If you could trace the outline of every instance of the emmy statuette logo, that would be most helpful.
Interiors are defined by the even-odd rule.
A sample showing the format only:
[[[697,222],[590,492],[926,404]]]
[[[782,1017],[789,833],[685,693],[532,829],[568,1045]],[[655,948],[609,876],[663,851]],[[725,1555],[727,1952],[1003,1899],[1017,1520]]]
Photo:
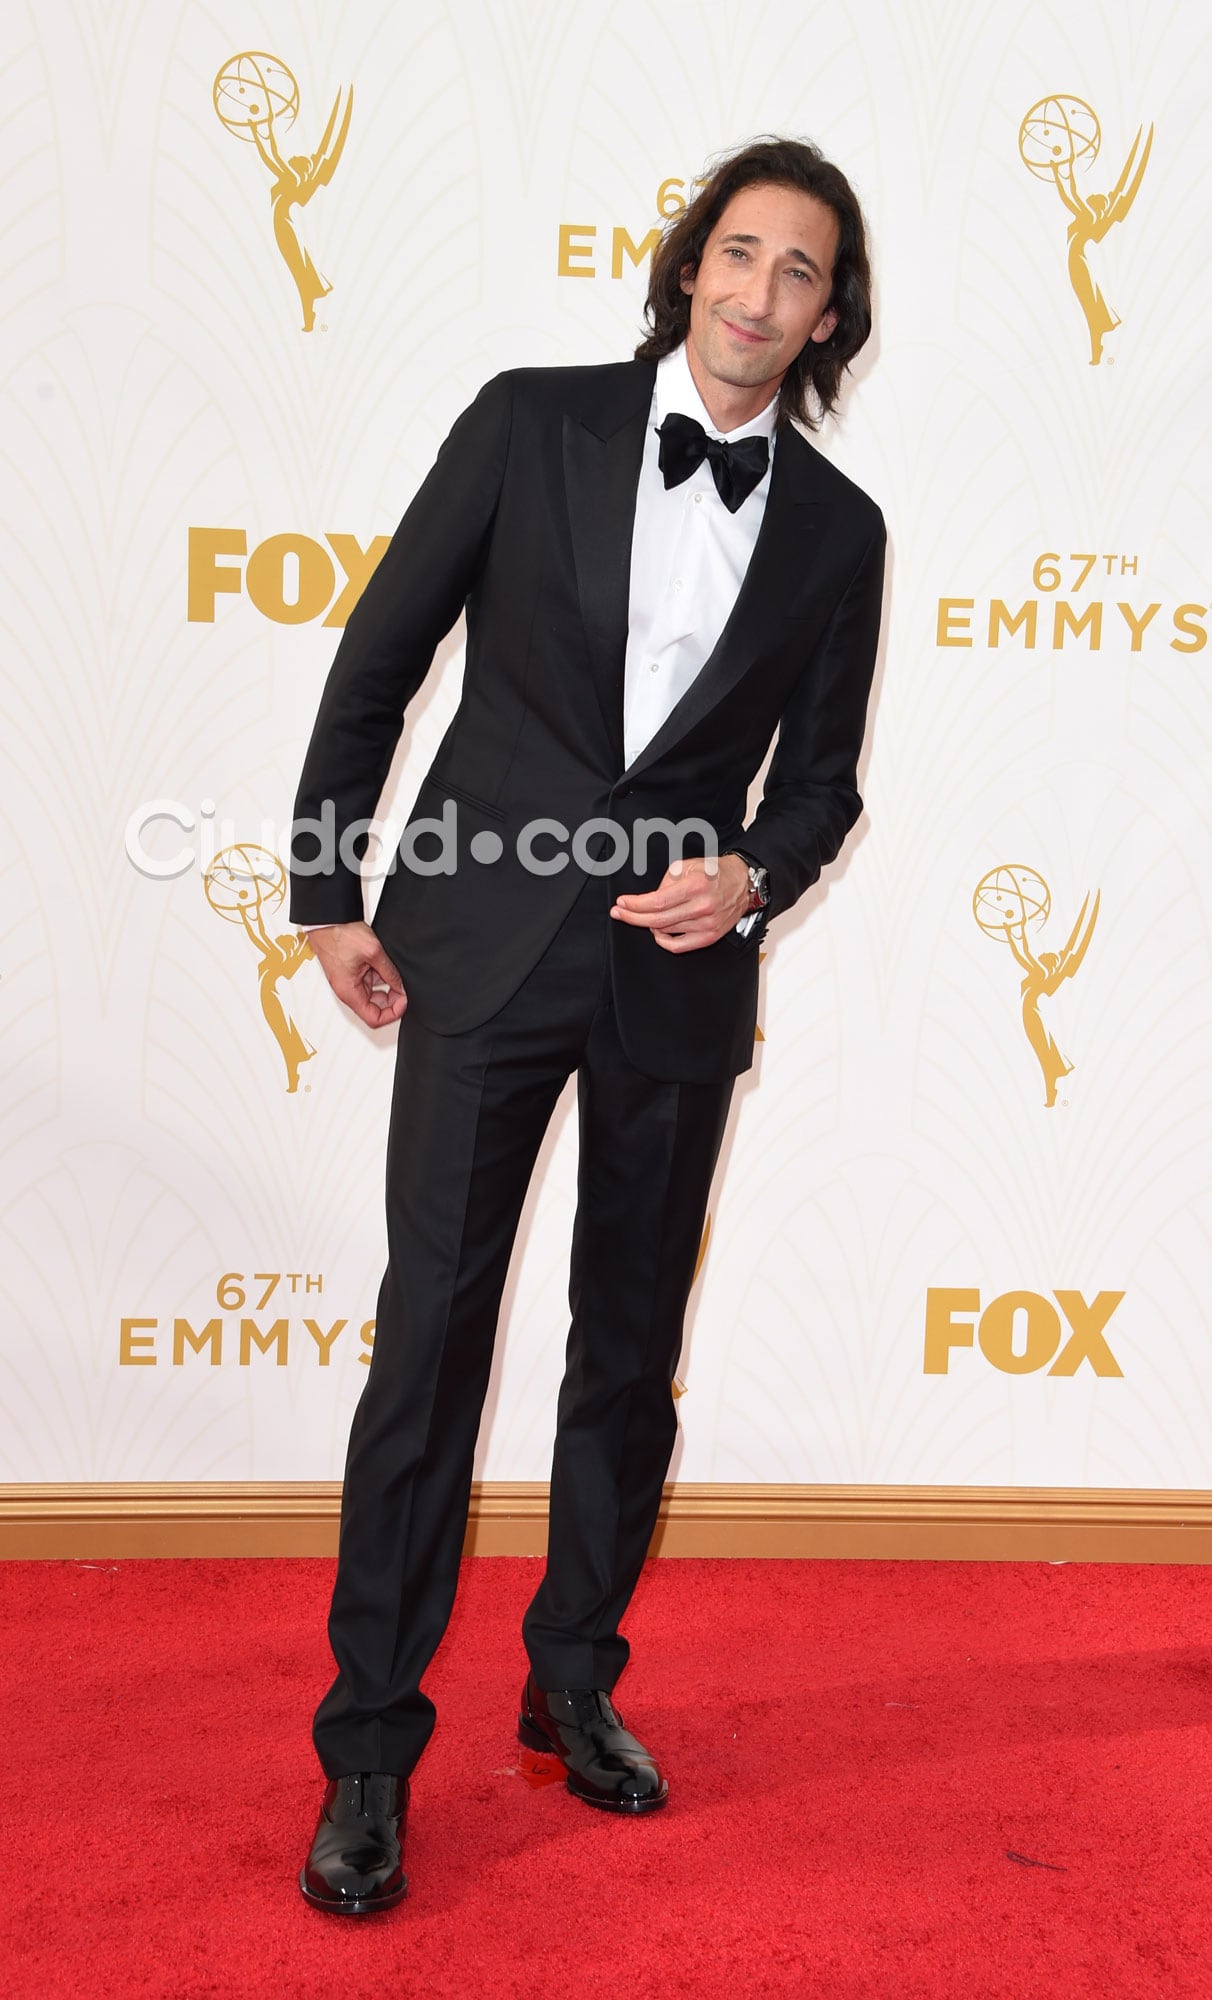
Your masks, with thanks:
[[[1100,243],[1114,224],[1125,220],[1138,193],[1149,158],[1155,128],[1151,125],[1142,145],[1143,126],[1139,127],[1118,180],[1110,193],[1081,193],[1076,176],[1092,167],[1101,147],[1101,129],[1093,108],[1083,100],[1068,94],[1042,98],[1025,114],[1017,140],[1022,161],[1037,178],[1052,183],[1071,219],[1067,231],[1069,280],[1086,320],[1089,335],[1091,366],[1103,362],[1103,339],[1121,323],[1089,270],[1087,255],[1090,245]]]
[[[291,980],[301,964],[314,956],[307,938],[295,932],[271,933],[268,923],[285,902],[287,886],[285,870],[279,858],[261,845],[241,843],[222,848],[205,872],[204,887],[209,906],[227,922],[241,925],[258,958],[257,975],[262,1013],[278,1045],[286,1070],[288,1094],[298,1092],[300,1067],[317,1053],[286,1009],[277,989],[280,981]]]
[[[976,923],[987,937],[1007,945],[1023,975],[1020,986],[1023,1029],[1043,1075],[1046,1107],[1055,1106],[1058,1082],[1075,1067],[1062,1052],[1041,1017],[1040,1002],[1055,995],[1063,981],[1074,976],[1083,963],[1099,914],[1100,894],[1086,895],[1062,950],[1035,951],[1027,933],[1046,924],[1051,912],[1051,893],[1040,873],[1024,864],[1006,864],[989,871],[975,887],[972,907]]]
[[[304,333],[314,329],[316,303],[333,289],[300,240],[293,211],[307,204],[317,190],[330,182],[340,160],[349,129],[353,98],[352,85],[344,94],[339,89],[316,152],[286,155],[282,148],[299,112],[299,87],[291,71],[276,57],[265,52],[247,51],[232,56],[219,71],[213,86],[213,105],[224,128],[241,141],[252,144],[271,177],[270,196],[274,241],[299,293]]]

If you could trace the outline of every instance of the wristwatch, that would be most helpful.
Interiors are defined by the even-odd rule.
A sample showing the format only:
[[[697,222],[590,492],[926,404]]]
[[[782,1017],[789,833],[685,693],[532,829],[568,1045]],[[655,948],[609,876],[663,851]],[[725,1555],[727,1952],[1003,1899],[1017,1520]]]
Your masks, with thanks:
[[[743,914],[748,915],[764,909],[770,901],[770,894],[767,871],[765,867],[753,861],[749,856],[738,850],[730,850],[747,864],[750,888],[750,899]]]

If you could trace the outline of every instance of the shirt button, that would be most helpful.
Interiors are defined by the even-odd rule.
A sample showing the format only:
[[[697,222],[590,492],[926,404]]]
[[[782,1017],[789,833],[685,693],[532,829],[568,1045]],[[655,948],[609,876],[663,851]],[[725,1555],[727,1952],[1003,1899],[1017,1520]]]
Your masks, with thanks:
[[[684,581],[680,578],[674,580],[673,587],[674,591],[680,593],[684,588]]]
[[[655,673],[660,672],[660,666],[659,662],[654,661],[650,663],[650,672]]]
[[[703,496],[700,492],[695,492],[693,496],[693,501],[696,506],[701,504]]]

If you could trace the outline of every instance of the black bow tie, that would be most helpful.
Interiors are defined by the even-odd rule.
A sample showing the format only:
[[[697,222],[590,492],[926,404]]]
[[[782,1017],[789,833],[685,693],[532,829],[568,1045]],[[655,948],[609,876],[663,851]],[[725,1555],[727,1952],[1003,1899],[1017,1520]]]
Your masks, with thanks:
[[[769,463],[769,443],[764,436],[750,436],[732,444],[711,438],[695,418],[672,412],[656,430],[660,441],[658,462],[667,490],[686,481],[706,458],[722,502],[734,514],[762,479]]]

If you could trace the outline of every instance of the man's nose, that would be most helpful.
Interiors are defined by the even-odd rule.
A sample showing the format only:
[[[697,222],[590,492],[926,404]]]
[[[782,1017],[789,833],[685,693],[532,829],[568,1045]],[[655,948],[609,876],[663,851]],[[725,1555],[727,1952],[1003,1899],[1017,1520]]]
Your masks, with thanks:
[[[768,317],[773,308],[776,279],[775,265],[755,263],[746,272],[738,301],[748,317],[756,320]]]

